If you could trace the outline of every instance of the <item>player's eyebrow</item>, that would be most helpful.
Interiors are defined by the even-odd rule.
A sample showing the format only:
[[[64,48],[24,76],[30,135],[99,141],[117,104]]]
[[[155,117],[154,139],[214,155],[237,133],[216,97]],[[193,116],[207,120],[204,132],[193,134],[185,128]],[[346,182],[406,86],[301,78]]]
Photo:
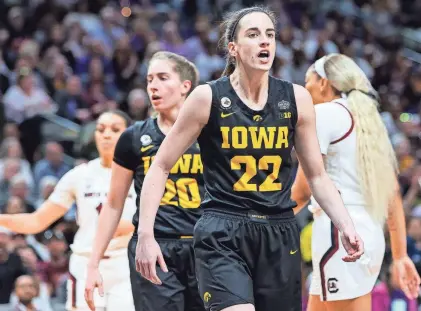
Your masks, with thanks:
[[[258,27],[250,27],[252,28],[248,28],[246,31],[246,32],[251,31],[260,31]],[[275,32],[275,29],[273,28],[268,28],[267,27],[266,32]]]

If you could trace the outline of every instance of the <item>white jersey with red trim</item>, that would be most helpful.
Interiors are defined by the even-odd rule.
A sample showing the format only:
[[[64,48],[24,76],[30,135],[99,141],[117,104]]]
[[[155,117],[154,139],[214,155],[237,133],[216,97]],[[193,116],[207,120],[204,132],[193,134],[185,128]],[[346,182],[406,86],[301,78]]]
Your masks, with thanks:
[[[99,215],[100,212],[110,186],[111,176],[111,169],[101,165],[99,157],[85,164],[82,164],[74,168],[64,175],[56,186],[54,191],[50,196],[48,200],[69,210],[75,202],[77,209],[77,221],[79,228],[76,234],[71,248],[73,253],[83,255],[89,255],[92,249],[95,237]],[[122,219],[131,221],[132,217],[136,210],[136,194],[132,183],[123,211]],[[110,256],[115,253],[121,251],[126,251],[128,242],[132,235],[127,235],[112,239],[106,251],[105,255]]]
[[[357,155],[357,140],[353,117],[347,106],[347,101],[343,99],[338,99],[332,102],[315,105],[316,115],[316,126],[321,152],[324,156],[324,165],[329,176],[341,194],[343,200],[358,233],[364,242],[365,254],[356,263],[346,263],[341,259],[347,254],[340,241],[338,230],[334,227],[330,219],[320,208],[316,201],[312,198],[312,204],[310,208],[314,215],[314,221],[312,229],[312,258],[313,270],[310,294],[320,296],[322,301],[330,301],[351,299],[365,295],[371,291],[378,277],[382,264],[385,248],[384,234],[381,224],[373,220],[367,211],[365,202],[358,178]]]
[[[365,201],[361,189],[359,181],[357,165],[357,141],[356,132],[353,126],[353,120],[350,113],[347,109],[347,100],[342,98],[336,99],[332,102],[315,105],[317,134],[320,146],[321,152],[324,156],[324,163],[326,171],[336,187],[340,192],[345,205],[364,205]],[[317,202],[312,197],[312,207],[318,206]]]

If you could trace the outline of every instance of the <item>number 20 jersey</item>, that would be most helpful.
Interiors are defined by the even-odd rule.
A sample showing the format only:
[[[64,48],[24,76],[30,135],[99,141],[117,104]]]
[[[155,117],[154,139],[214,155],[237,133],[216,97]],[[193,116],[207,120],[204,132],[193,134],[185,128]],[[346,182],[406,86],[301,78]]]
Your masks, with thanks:
[[[293,87],[291,83],[271,77],[269,77],[269,90],[267,103],[262,110],[256,111],[244,104],[234,90],[228,77],[223,77],[217,80],[209,82],[212,92],[212,103],[210,117],[198,139],[204,167],[204,177],[206,188],[205,196],[203,202],[203,208],[230,208],[238,210],[251,210],[263,213],[276,213],[293,208],[296,204],[291,198],[291,187],[295,176],[293,172],[294,166],[291,156],[294,140],[295,125],[297,121],[297,111]]]
[[[201,215],[200,206],[204,188],[203,175],[203,168],[198,144],[194,143],[178,160],[171,170],[168,177],[164,194],[156,216],[154,228],[156,237],[163,237],[174,238],[182,236],[192,236],[194,226]],[[118,164],[134,172],[134,182],[138,206],[141,191],[145,177],[160,146],[165,137],[158,126],[156,118],[150,118],[144,121],[137,122],[126,130],[119,139],[114,156],[114,161]],[[133,222],[137,231],[139,219],[139,210],[138,208],[133,218]]]

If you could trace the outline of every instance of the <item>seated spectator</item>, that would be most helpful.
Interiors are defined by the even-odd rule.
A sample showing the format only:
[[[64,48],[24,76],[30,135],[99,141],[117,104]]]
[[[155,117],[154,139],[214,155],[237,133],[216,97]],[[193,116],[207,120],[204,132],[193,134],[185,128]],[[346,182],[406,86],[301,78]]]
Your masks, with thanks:
[[[10,138],[14,138],[19,139],[20,136],[19,129],[16,123],[10,122],[8,122],[4,124],[3,131],[3,139]]]
[[[3,228],[0,228],[0,276],[1,274],[0,282],[1,286],[0,295],[0,305],[4,304],[8,304],[10,300],[10,296],[13,290],[14,284],[17,278],[22,275],[26,274],[27,272],[23,265],[22,261],[18,255],[13,253],[10,249],[13,247],[11,240],[11,233]]]
[[[11,298],[11,306],[13,310],[20,311],[52,311],[49,301],[48,297],[40,297],[40,293],[42,290],[38,281],[35,276],[27,275],[22,275],[16,280],[14,294]]]
[[[57,92],[55,97],[55,101],[58,105],[58,109],[57,114],[62,117],[70,120],[79,124],[85,123],[92,119],[91,113],[89,107],[85,101],[82,97],[82,87],[80,79],[78,76],[71,76],[66,83],[66,89]]]
[[[59,143],[53,142],[48,142],[45,146],[44,158],[40,160],[35,164],[34,169],[34,179],[35,183],[39,186],[42,178],[46,176],[51,176],[55,177],[59,179],[67,172],[72,168],[67,164],[63,162],[64,154],[63,147]],[[38,191],[41,189],[37,189]]]
[[[2,211],[3,213],[8,214],[13,214],[26,213],[26,207],[23,200],[21,198],[14,196],[10,196],[5,207]]]
[[[128,98],[128,112],[134,121],[135,120],[139,121],[143,120],[147,117],[148,117],[149,108],[148,97],[146,93],[146,92],[141,89],[134,89],[129,93]]]
[[[134,51],[131,49],[129,37],[127,35],[119,39],[112,59],[113,68],[115,73],[115,82],[118,89],[123,92],[128,92],[131,88],[133,83],[137,76],[138,59]]]
[[[35,211],[35,206],[31,203],[34,202],[33,197],[31,197],[31,192],[28,184],[24,176],[19,174],[14,176],[10,179],[10,183],[9,192],[10,196],[14,196],[19,198],[24,202],[26,211],[31,212]]]
[[[42,270],[45,276],[45,281],[51,285],[51,291],[52,295],[55,295],[55,291],[59,286],[64,276],[67,276],[68,272],[69,259],[68,254],[68,244],[62,232],[58,230],[49,230],[45,232],[43,242],[47,247],[50,253],[50,261],[42,263]]]
[[[8,158],[1,161],[0,164],[0,206],[4,204],[7,200],[9,196],[9,192],[12,180],[15,176],[20,175],[24,180],[28,186],[29,189],[32,185],[32,175],[25,175],[23,170],[19,159]]]
[[[22,68],[19,73],[17,81],[17,84],[9,88],[6,93],[3,100],[5,108],[6,118],[19,124],[26,120],[31,118],[39,114],[48,113],[53,113],[55,110],[55,106],[45,91],[35,86],[32,73],[29,68]]]
[[[53,191],[59,179],[53,176],[45,176],[41,179],[40,184],[40,195],[37,202],[36,207],[36,208],[40,207],[43,202],[48,199],[48,198]]]
[[[4,166],[4,162],[8,159],[15,159],[19,160],[20,164],[20,172],[25,178],[27,182],[31,189],[33,189],[34,182],[33,180],[31,168],[29,163],[24,157],[21,145],[18,139],[14,138],[8,138],[3,141],[0,147],[0,172],[2,171]]]

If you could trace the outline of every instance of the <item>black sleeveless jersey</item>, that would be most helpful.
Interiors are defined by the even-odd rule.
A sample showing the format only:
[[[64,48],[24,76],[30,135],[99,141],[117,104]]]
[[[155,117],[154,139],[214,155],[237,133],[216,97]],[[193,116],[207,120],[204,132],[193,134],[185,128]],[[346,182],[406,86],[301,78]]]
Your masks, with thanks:
[[[199,146],[196,142],[183,154],[171,170],[166,184],[166,188],[155,221],[154,229],[156,237],[170,237],[189,236],[193,235],[193,229],[195,224],[201,215],[200,206],[204,188],[203,183],[203,168],[201,159]],[[139,202],[141,189],[147,172],[165,136],[158,127],[157,119],[150,118],[144,121],[137,122],[126,130],[120,138],[117,144],[114,156],[114,162],[134,172],[134,184],[137,195],[137,206],[139,207]],[[137,232],[139,217],[139,208],[133,218],[133,222]]]
[[[204,208],[230,208],[240,210],[252,210],[264,213],[275,213],[295,207],[296,203],[291,200],[291,187],[295,176],[293,172],[294,167],[291,154],[294,142],[294,134],[297,117],[297,111],[293,87],[291,83],[271,77],[269,77],[269,93],[267,103],[261,111],[254,111],[242,102],[232,87],[228,77],[223,77],[215,81],[209,82],[212,90],[212,104],[210,116],[207,124],[203,129],[198,139],[204,168],[204,178],[206,187],[205,196],[202,204]]]

